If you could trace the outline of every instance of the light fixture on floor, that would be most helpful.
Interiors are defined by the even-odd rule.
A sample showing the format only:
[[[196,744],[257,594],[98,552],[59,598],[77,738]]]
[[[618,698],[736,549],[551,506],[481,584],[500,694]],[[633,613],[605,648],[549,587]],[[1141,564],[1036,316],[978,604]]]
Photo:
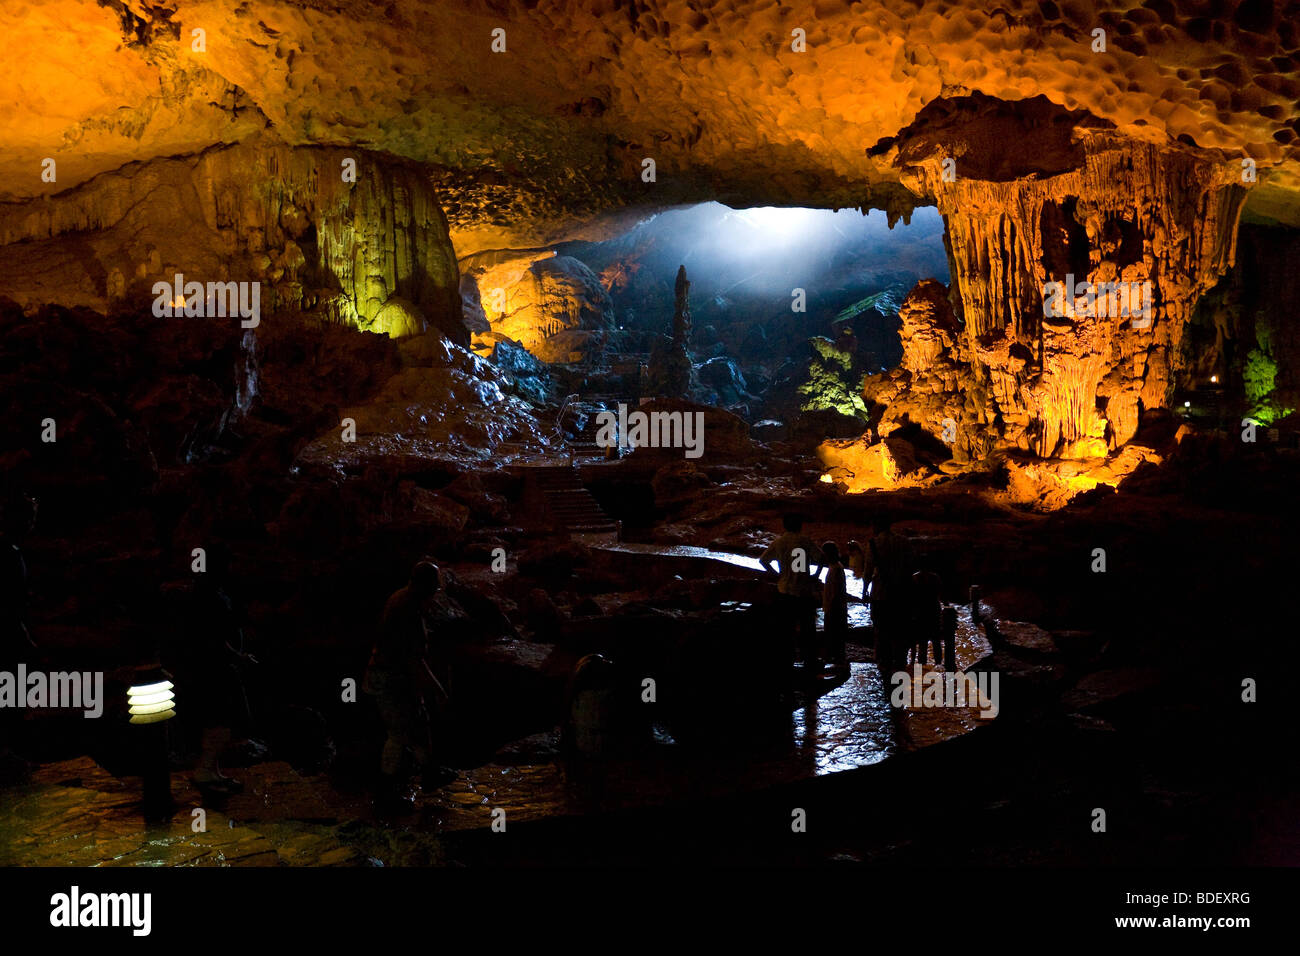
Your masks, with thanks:
[[[137,670],[128,692],[127,701],[131,724],[144,728],[136,732],[140,753],[143,788],[143,809],[147,819],[161,820],[169,816],[173,808],[169,762],[168,730],[166,722],[176,715],[172,681],[169,674],[158,665]]]

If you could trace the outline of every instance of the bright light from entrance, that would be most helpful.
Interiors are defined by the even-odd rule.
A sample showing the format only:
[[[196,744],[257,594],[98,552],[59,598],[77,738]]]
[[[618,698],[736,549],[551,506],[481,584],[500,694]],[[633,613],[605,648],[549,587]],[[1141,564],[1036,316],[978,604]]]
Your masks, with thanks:
[[[749,240],[767,247],[792,245],[808,238],[827,224],[828,214],[826,210],[791,207],[758,207],[733,211],[728,218],[737,220],[750,228]]]

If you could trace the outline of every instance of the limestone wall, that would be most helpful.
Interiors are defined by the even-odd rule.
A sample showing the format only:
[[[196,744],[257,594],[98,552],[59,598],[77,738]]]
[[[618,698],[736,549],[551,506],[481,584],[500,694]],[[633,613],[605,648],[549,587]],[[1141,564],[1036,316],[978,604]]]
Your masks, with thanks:
[[[934,196],[945,219],[953,280],[951,305],[931,287],[918,287],[902,310],[905,357],[899,373],[869,378],[863,397],[888,406],[882,431],[906,417],[940,437],[946,417],[965,433],[956,440],[959,453],[978,457],[993,444],[1020,449],[1046,457],[1101,457],[1134,437],[1142,410],[1166,406],[1181,370],[1183,335],[1195,303],[1233,264],[1237,227],[1246,192],[1236,164],[1215,161],[1180,148],[1135,142],[1106,130],[1079,130],[1085,158],[1080,168],[1057,175],[993,182],[960,175],[951,183],[943,177],[943,157],[935,154],[907,167],[903,179],[917,192]],[[1152,284],[1151,321],[1110,314],[1079,298],[1071,316],[1044,315],[1044,287],[1073,275],[1075,282]]]
[[[47,303],[88,306],[100,311],[134,311],[152,307],[154,283],[183,273],[187,281],[258,281],[263,311],[294,309],[320,313],[359,329],[398,334],[417,331],[426,321],[461,343],[469,340],[460,317],[459,274],[445,219],[426,176],[416,164],[356,149],[287,146],[256,141],[187,156],[134,163],[49,198],[0,205],[0,293],[26,306]],[[356,161],[355,183],[344,181],[344,159]]]
[[[551,250],[533,250],[512,254],[505,251],[488,256],[478,256],[466,263],[467,275],[477,283],[478,298],[492,331],[475,339],[489,350],[492,342],[503,339],[520,344],[539,359],[548,362],[579,361],[591,355],[594,344],[603,338],[598,333],[611,329],[614,323],[613,307],[608,294],[593,271],[576,258],[555,255]]]

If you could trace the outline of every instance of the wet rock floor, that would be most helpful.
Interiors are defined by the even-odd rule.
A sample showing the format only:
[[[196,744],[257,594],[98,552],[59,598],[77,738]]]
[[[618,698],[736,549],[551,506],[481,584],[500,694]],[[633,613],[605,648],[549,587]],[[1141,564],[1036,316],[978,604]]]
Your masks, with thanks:
[[[0,791],[0,865],[73,866],[342,866],[441,862],[437,834],[491,827],[496,809],[504,810],[507,827],[556,816],[665,805],[756,790],[782,782],[861,768],[881,761],[899,749],[880,677],[873,664],[857,661],[847,679],[823,693],[800,695],[785,730],[755,747],[681,747],[662,733],[648,752],[594,766],[576,766],[560,758],[557,733],[541,734],[516,742],[498,754],[495,762],[459,772],[457,779],[431,794],[417,793],[413,811],[397,819],[379,821],[365,796],[340,793],[325,776],[303,776],[284,762],[269,762],[233,771],[246,790],[213,806],[178,772],[171,776],[175,813],[166,823],[146,824],[141,813],[139,778],[114,778],[87,756],[44,765],[23,785]],[[981,721],[974,708],[913,710],[906,719],[912,747],[927,746],[977,728]],[[973,661],[982,638],[967,625],[959,649],[959,664]],[[205,812],[205,829],[196,833],[196,808]]]
[[[710,740],[683,745],[658,728],[653,741],[634,754],[582,765],[561,757],[557,731],[540,734],[511,743],[485,765],[459,771],[456,779],[430,794],[415,790],[412,811],[397,818],[378,819],[365,794],[341,792],[326,775],[304,776],[284,762],[266,762],[232,772],[246,789],[212,806],[180,772],[171,775],[175,814],[166,822],[146,825],[141,812],[139,779],[113,777],[87,757],[43,765],[26,784],[0,791],[0,865],[147,866],[333,866],[427,864],[447,862],[439,835],[524,824],[548,818],[673,805],[759,791],[774,785],[868,767],[901,750],[922,748],[971,732],[987,722],[976,707],[912,708],[901,721],[890,713],[887,690],[868,650],[856,644],[870,620],[866,605],[850,606],[849,675],[805,680],[792,710],[758,737],[752,733],[749,714],[736,714],[736,725],[714,727]],[[957,666],[964,671],[991,650],[979,627],[971,624],[969,608],[958,607]],[[196,809],[207,815],[200,830]],[[712,552],[689,556],[715,558]],[[850,588],[860,595],[860,581]]]
[[[28,782],[0,793],[0,865],[69,866],[318,866],[355,865],[366,861],[361,851],[341,841],[328,793],[281,762],[266,763],[237,772],[247,789],[220,809],[208,804],[183,775],[172,774],[172,794],[177,808],[169,821],[147,825],[141,810],[141,784],[139,778],[114,778],[87,756],[40,766]],[[204,811],[205,819],[194,814],[196,808]]]

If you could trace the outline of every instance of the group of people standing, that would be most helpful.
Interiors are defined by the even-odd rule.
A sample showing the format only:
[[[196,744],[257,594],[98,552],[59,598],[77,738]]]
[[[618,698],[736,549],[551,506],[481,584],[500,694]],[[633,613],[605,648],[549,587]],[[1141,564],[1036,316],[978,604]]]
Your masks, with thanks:
[[[795,658],[807,669],[819,669],[824,662],[839,670],[847,670],[846,649],[849,598],[846,569],[863,581],[862,602],[870,604],[877,665],[883,675],[906,668],[909,662],[926,663],[932,645],[934,663],[944,662],[946,669],[954,669],[955,615],[941,603],[939,575],[920,568],[910,542],[879,519],[873,521],[866,546],[852,539],[843,552],[832,540],[819,545],[803,532],[803,517],[790,513],[783,518],[784,531],[759,558],[764,568],[778,575],[778,591],[783,627],[793,640]],[[816,627],[816,614],[819,604],[823,612],[823,629],[819,637]]]

